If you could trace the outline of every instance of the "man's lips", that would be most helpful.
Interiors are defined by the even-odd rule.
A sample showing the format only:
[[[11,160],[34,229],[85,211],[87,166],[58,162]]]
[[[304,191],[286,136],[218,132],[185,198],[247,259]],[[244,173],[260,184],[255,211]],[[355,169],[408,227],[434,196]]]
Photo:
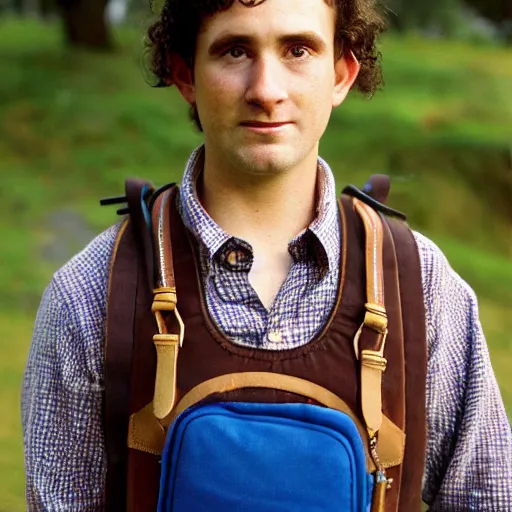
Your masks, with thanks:
[[[247,121],[243,121],[240,125],[251,132],[261,134],[273,134],[277,135],[292,123],[288,121],[284,122],[269,122]]]
[[[244,121],[240,124],[243,126],[255,128],[278,128],[292,123],[290,121],[276,122],[268,122],[248,121]]]

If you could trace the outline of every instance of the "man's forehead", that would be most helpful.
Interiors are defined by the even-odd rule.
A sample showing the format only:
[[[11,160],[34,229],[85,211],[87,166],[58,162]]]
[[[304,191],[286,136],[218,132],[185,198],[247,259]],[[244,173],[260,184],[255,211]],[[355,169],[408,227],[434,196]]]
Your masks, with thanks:
[[[324,0],[255,0],[254,4],[247,0],[235,0],[229,8],[218,12],[204,20],[201,27],[201,32],[207,32],[209,36],[214,38],[221,37],[227,32],[245,33],[249,36],[249,31],[254,31],[254,35],[268,33],[292,34],[294,32],[316,31],[321,32],[332,27],[334,16],[334,9]]]

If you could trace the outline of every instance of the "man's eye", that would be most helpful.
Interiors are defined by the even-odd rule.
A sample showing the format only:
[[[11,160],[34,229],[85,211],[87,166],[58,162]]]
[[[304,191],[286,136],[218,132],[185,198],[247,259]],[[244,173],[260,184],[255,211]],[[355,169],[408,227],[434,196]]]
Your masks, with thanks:
[[[307,49],[302,46],[292,46],[290,50],[291,55],[295,58],[301,58],[308,54]]]
[[[236,59],[238,59],[246,55],[246,51],[243,47],[237,46],[230,49],[226,52],[226,54]]]

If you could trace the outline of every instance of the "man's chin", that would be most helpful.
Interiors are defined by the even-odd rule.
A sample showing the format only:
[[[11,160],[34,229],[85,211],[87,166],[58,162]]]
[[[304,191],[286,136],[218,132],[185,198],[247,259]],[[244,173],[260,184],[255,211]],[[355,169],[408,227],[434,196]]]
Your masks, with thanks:
[[[275,144],[242,149],[238,152],[238,159],[240,163],[244,168],[246,172],[257,175],[273,175],[285,171],[294,165],[291,157],[294,153],[291,148],[284,145],[278,145]]]

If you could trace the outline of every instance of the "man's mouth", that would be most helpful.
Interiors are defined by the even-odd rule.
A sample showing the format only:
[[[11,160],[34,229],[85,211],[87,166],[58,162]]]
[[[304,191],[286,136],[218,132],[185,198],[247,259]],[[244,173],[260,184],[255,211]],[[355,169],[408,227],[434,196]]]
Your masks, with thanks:
[[[278,127],[291,123],[288,121],[272,122],[250,121],[244,121],[241,123],[243,126],[266,127]]]
[[[243,121],[240,125],[252,131],[260,133],[273,133],[277,132],[281,130],[292,123],[288,121],[276,122],[271,122],[249,121]]]

